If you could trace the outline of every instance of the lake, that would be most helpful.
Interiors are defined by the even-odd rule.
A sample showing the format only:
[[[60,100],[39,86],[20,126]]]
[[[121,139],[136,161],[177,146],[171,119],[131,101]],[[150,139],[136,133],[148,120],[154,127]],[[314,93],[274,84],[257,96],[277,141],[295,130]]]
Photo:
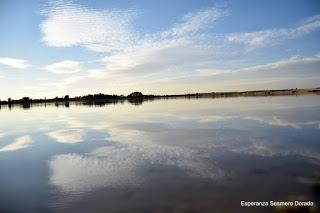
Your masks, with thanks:
[[[240,201],[291,201],[298,200],[313,201],[318,206],[320,183],[320,96],[279,96],[277,97],[248,97],[205,99],[174,99],[147,101],[140,104],[132,104],[128,102],[98,106],[82,104],[34,106],[27,108],[1,106],[0,115],[0,212],[169,212],[276,212],[282,209],[273,207],[241,207]]]

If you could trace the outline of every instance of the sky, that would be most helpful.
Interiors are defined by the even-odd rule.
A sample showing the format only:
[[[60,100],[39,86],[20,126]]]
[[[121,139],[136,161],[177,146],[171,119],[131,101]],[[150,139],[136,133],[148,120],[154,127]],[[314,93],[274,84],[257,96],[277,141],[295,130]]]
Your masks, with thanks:
[[[30,97],[35,98],[52,97],[68,95],[75,96],[96,93],[126,95],[134,91],[140,91],[146,94],[178,94],[182,93],[268,89],[320,87],[320,2],[316,0],[270,0],[266,1],[250,0],[219,1],[199,0],[169,0],[155,1],[143,0],[139,1],[119,0],[102,1],[96,0],[48,0],[31,0],[27,1],[15,0],[0,0],[0,99]]]

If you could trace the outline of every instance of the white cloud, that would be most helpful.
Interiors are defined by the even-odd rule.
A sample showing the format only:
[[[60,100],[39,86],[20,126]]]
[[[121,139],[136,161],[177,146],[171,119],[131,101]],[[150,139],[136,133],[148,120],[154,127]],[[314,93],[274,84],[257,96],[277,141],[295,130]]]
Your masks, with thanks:
[[[23,149],[29,147],[32,143],[33,142],[30,136],[28,135],[24,135],[26,136],[22,136],[15,139],[12,143],[5,146],[1,148],[0,147],[0,152],[17,151],[15,150]]]
[[[11,67],[14,68],[21,69],[25,69],[29,67],[30,67],[30,65],[27,61],[23,59],[9,58],[0,58],[0,64],[6,65]]]
[[[169,29],[151,34],[141,35],[133,30],[127,15],[123,16],[127,21],[125,25],[120,25],[117,18],[110,18],[107,11],[95,11],[73,5],[68,5],[60,8],[56,6],[50,9],[46,12],[47,18],[41,25],[43,32],[45,28],[55,28],[56,23],[64,31],[61,35],[70,31],[70,34],[64,35],[70,38],[70,45],[82,45],[92,50],[108,52],[108,55],[100,59],[104,66],[99,68],[88,70],[86,74],[79,76],[73,76],[62,81],[52,84],[57,86],[61,90],[65,90],[72,84],[89,78],[102,79],[108,79],[111,83],[130,82],[134,79],[143,77],[150,74],[160,72],[171,72],[176,69],[206,62],[212,60],[212,55],[220,50],[220,47],[212,45],[202,38],[202,32],[206,30],[209,25],[213,23],[218,19],[229,14],[226,10],[214,8],[209,8],[191,13],[186,15]],[[109,37],[109,31],[117,31],[118,29],[96,26],[99,30],[99,39],[95,39],[95,35],[89,34],[97,30],[91,29],[91,25],[95,26],[100,19],[103,13],[108,21],[112,22],[119,27],[124,27],[129,30],[120,33],[135,39],[124,39],[120,36],[115,36],[120,43],[104,40],[104,36]],[[88,40],[78,38],[77,28],[64,26],[70,24],[74,25],[74,22],[69,23],[70,16],[74,17],[81,16],[79,20],[81,27],[78,29],[86,28],[85,33],[85,39],[88,35]],[[53,34],[50,30],[45,34],[44,38],[49,37],[56,38],[55,32],[59,32],[55,29]],[[82,21],[82,16],[88,16],[91,21]],[[92,38],[95,42],[88,41]],[[131,15],[132,11],[126,11]],[[64,46],[58,42],[57,45]],[[102,25],[109,25],[105,23]],[[64,30],[65,27],[69,29]],[[77,35],[72,38],[74,34]]]
[[[114,54],[106,57],[101,60],[106,64],[105,71],[118,70],[122,71],[129,70],[133,69],[135,76],[138,72],[145,73],[149,73],[151,69],[153,72],[160,71],[166,71],[171,68],[184,66],[210,60],[210,56],[212,56],[212,52],[217,48],[213,46],[209,45],[203,45],[191,40],[181,39],[173,41],[169,40],[155,41],[144,41],[134,48],[127,51]]]
[[[252,48],[272,42],[286,39],[287,33],[290,38],[301,36],[315,31],[319,25],[319,17],[314,17],[306,21],[297,27],[272,30],[268,30],[249,33],[236,33],[217,40],[217,35],[209,34],[209,29],[219,19],[230,14],[228,10],[219,8],[208,8],[189,13],[185,15],[170,27],[162,31],[146,34],[134,28],[133,21],[136,12],[132,10],[101,10],[91,9],[73,4],[53,3],[44,11],[45,19],[40,25],[43,35],[43,41],[50,46],[60,46],[64,47],[75,46],[81,46],[93,51],[105,52],[104,57],[94,62],[99,65],[86,70],[79,65],[74,64],[78,68],[54,69],[56,73],[67,73],[77,70],[84,71],[79,75],[75,75],[54,82],[44,83],[48,86],[56,87],[61,94],[72,89],[72,93],[98,92],[107,88],[110,92],[121,93],[126,93],[129,88],[135,87],[141,90],[149,90],[154,87],[149,84],[160,81],[168,83],[174,81],[174,85],[167,84],[168,90],[161,86],[162,91],[176,92],[179,85],[181,90],[184,78],[190,80],[194,77],[205,78],[210,75],[212,80],[214,75],[218,77],[223,75],[242,71],[276,69],[276,66],[283,67],[299,67],[302,62],[293,58],[289,65],[283,64],[287,62],[250,67],[229,69],[230,60],[241,60],[246,51],[240,46],[236,51],[234,42],[245,44]],[[205,89],[214,90],[214,86],[207,84]],[[86,82],[93,79],[95,82],[94,87]],[[205,84],[200,84],[198,90],[205,90],[199,88]],[[242,63],[248,62],[247,57]],[[305,61],[308,66],[310,61]],[[237,76],[232,80],[236,80]],[[154,93],[154,90],[149,92]]]
[[[153,34],[149,34],[137,41],[134,45],[129,47],[118,53],[113,54],[102,59],[102,61],[106,63],[106,70],[127,70],[137,68],[135,73],[139,71],[143,72],[146,71],[166,70],[169,68],[183,66],[189,64],[200,63],[198,62],[209,60],[213,52],[219,48],[210,44],[209,44],[201,38],[201,30],[203,30],[218,19],[227,15],[227,11],[215,8],[208,8],[208,9],[186,14],[180,22],[167,30]]]
[[[312,71],[314,67],[312,65],[316,65],[320,62],[320,58],[319,54],[314,56],[306,57],[301,57],[295,56],[288,59],[285,59],[278,61],[270,63],[247,67],[235,69],[218,70],[214,69],[199,69],[198,71],[198,75],[201,76],[211,76],[225,74],[239,72],[262,72],[281,71],[294,71],[300,68],[302,68],[302,66],[311,65],[311,69]],[[310,70],[306,66],[305,69],[301,69],[301,72],[304,72],[306,70]]]
[[[102,60],[106,65],[105,70],[128,70],[139,66],[144,65],[146,69],[151,69],[159,67],[165,69],[173,65],[178,66],[194,61],[208,59],[209,56],[210,45],[202,43],[199,39],[200,35],[197,34],[219,18],[228,14],[225,10],[214,8],[210,8],[187,14],[175,25],[167,30],[145,35],[139,35],[139,33],[134,31],[131,23],[133,15],[132,10],[122,11],[98,11],[70,4],[65,5],[61,4],[56,4],[43,13],[48,17],[40,26],[43,33],[43,39],[49,46],[65,46],[82,45],[92,50],[97,51],[112,52]]]
[[[316,16],[309,19],[301,25],[297,27],[293,28],[286,28],[269,30],[265,30],[253,32],[237,33],[232,34],[226,37],[228,41],[245,44],[245,45],[249,45],[250,48],[254,48],[264,46],[264,45],[288,39],[291,39],[299,37],[317,30],[320,29],[320,16]]]
[[[130,25],[134,15],[134,11],[130,10],[99,10],[90,9],[78,6],[71,3],[67,4],[62,2],[53,4],[42,13],[47,17],[41,24],[40,27],[43,35],[42,39],[47,45],[57,47],[68,47],[78,45],[82,45],[96,51],[108,51],[120,49],[129,44],[134,38]]]
[[[68,60],[64,60],[66,61],[63,61],[48,65],[44,67],[45,70],[58,74],[73,73],[80,72],[82,69],[80,62],[76,61]]]
[[[61,130],[53,131],[48,133],[48,136],[52,138],[58,142],[61,143],[73,144],[74,143],[82,142],[84,137],[84,133],[83,130],[71,129],[69,130]]]
[[[212,24],[212,23],[220,18],[229,14],[228,10],[224,10],[216,8],[208,8],[206,9],[197,11],[186,14],[182,19],[180,23],[178,23],[175,25],[170,29],[161,33],[161,35],[165,37],[170,36],[176,37],[185,36],[189,36],[193,35],[201,30],[205,29],[208,25]]]
[[[99,70],[93,70],[88,75],[76,76],[67,78],[62,82],[57,82],[57,88],[67,91],[75,87],[79,86],[79,93],[83,93],[85,82],[90,79],[96,80],[94,90],[86,90],[90,93],[98,92],[105,89],[105,82],[108,81],[108,85],[109,91],[116,93],[131,93],[133,87],[145,93],[162,94],[194,92],[223,91],[266,89],[306,87],[317,87],[320,78],[318,75],[318,68],[320,64],[320,57],[316,55],[308,57],[293,57],[270,63],[246,67],[230,69],[217,69],[208,67],[188,73],[174,72],[175,70],[164,72],[159,72],[160,68],[152,70],[148,73],[148,69],[139,70],[140,66],[126,72],[118,70],[115,72],[109,72],[103,69]],[[86,88],[90,89],[90,85]]]

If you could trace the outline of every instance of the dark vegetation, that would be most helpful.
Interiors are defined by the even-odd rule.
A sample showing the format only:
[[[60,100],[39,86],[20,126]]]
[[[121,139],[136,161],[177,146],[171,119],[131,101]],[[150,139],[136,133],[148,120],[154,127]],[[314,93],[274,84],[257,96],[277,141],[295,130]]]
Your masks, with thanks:
[[[63,97],[57,97],[49,99],[45,98],[41,99],[32,99],[28,97],[24,97],[20,99],[16,100],[8,98],[8,100],[0,101],[0,109],[2,105],[8,105],[10,109],[13,105],[19,105],[24,108],[30,108],[31,105],[40,105],[53,104],[56,106],[64,105],[65,107],[69,107],[71,101],[76,104],[87,105],[103,106],[103,105],[115,103],[127,101],[135,105],[139,105],[143,103],[143,101],[148,101],[156,99],[181,98],[212,98],[227,97],[250,96],[266,96],[289,95],[295,95],[320,94],[320,88],[303,89],[299,89],[270,90],[243,91],[241,92],[222,92],[200,93],[185,94],[177,95],[145,95],[140,92],[133,92],[127,96],[121,95],[111,95],[99,93],[100,94],[90,94],[82,96],[70,97],[68,94]]]

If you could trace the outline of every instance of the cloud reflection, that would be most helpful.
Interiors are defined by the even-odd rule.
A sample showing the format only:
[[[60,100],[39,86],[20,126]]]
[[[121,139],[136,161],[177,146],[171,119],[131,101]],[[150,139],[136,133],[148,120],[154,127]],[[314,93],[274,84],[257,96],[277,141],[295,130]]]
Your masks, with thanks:
[[[5,146],[1,148],[0,147],[0,152],[6,152],[15,151],[17,150],[26,148],[30,146],[33,142],[30,136],[28,135],[24,135],[26,136],[22,136],[15,139],[12,143]]]
[[[259,98],[260,102],[256,103],[257,99],[241,98],[212,100],[208,99],[167,101],[161,104],[157,102],[149,102],[137,108],[125,104],[98,108],[76,107],[71,111],[58,111],[59,124],[65,128],[47,133],[48,136],[61,143],[75,143],[85,140],[92,140],[92,136],[85,138],[84,130],[99,140],[82,153],[57,154],[49,159],[48,164],[51,170],[50,183],[64,193],[79,194],[103,188],[139,187],[154,181],[155,176],[169,179],[181,174],[183,178],[191,178],[212,179],[237,175],[233,170],[221,163],[221,154],[228,153],[232,155],[271,158],[276,156],[287,157],[297,156],[309,163],[320,162],[320,154],[315,138],[319,133],[318,128],[314,128],[320,118],[317,116],[318,102],[298,101],[292,98],[280,99],[275,97],[271,101],[267,98]],[[300,104],[304,102],[310,104],[302,108]],[[289,107],[284,107],[283,102],[288,103]],[[309,97],[298,97],[303,100]]]
[[[222,176],[222,172],[213,162],[206,159],[205,156],[192,150],[186,149],[162,146],[119,145],[99,148],[90,153],[85,155],[75,154],[67,154],[55,156],[48,162],[52,172],[50,183],[54,185],[64,192],[72,192],[80,193],[103,187],[115,187],[138,186],[148,181],[148,175],[144,175],[146,168],[156,168],[160,166],[173,167],[178,171],[181,170],[185,176],[214,179]]]
[[[254,116],[250,117],[247,117],[244,119],[256,121],[262,123],[274,126],[279,126],[295,128],[297,129],[307,125],[317,126],[320,125],[320,121],[318,120],[310,120],[303,122],[291,122],[284,119],[282,119],[276,116],[274,116],[271,118],[266,118]]]
[[[3,138],[5,135],[5,133],[1,133],[0,131],[0,138]]]
[[[67,130],[61,130],[53,131],[48,133],[48,136],[52,138],[58,142],[61,143],[65,143],[69,144],[78,143],[83,141],[84,135],[85,135],[83,130],[74,129],[71,129]]]

